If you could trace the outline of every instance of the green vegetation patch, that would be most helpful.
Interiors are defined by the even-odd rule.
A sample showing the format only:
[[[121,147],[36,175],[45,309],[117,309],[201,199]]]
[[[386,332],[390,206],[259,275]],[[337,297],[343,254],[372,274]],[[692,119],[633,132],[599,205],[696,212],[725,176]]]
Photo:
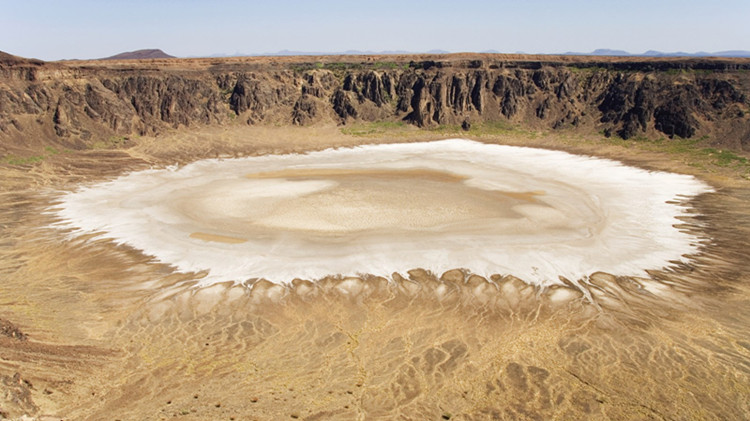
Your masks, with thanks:
[[[351,70],[357,70],[363,68],[362,64],[358,63],[344,62],[336,62],[328,63],[316,62],[314,63],[302,63],[291,66],[292,70],[296,73],[299,73],[311,70],[320,69],[330,70],[335,73],[339,73]]]
[[[65,150],[61,151],[51,146],[45,146],[43,153],[39,155],[27,156],[18,156],[10,154],[0,158],[0,162],[2,162],[11,165],[17,165],[21,166],[26,165],[32,165],[43,161],[47,158],[62,153],[67,153],[71,151]]]
[[[401,64],[394,62],[374,62],[371,66],[375,69],[388,69],[392,70],[397,69],[408,69],[408,63],[401,63]]]
[[[464,130],[461,125],[440,125],[436,127],[427,129],[427,130],[445,135],[450,134],[454,134],[458,136],[465,135],[469,135],[477,137],[486,136],[505,136],[509,135],[518,136],[529,138],[536,138],[536,132],[524,129],[507,121],[500,120],[496,121],[488,121],[471,124],[468,130]]]
[[[51,146],[47,146],[44,148],[46,153],[51,156],[56,155],[60,153],[57,149]]]
[[[733,169],[745,174],[745,177],[750,176],[750,160],[732,151],[719,149],[711,147],[704,147],[700,145],[710,139],[706,136],[688,139],[677,137],[670,139],[663,137],[655,139],[650,139],[644,136],[640,136],[626,140],[614,136],[609,138],[603,137],[607,143],[628,147],[636,146],[644,150],[659,152],[682,156],[690,166],[704,169],[711,166]]]
[[[43,155],[38,155],[26,157],[20,157],[13,155],[8,155],[2,158],[4,163],[11,165],[28,165],[37,163],[42,161],[47,157]]]
[[[724,167],[733,166],[748,166],[748,159],[744,157],[740,156],[735,153],[731,151],[725,150],[717,150],[713,148],[703,148],[702,151],[715,159],[717,165]]]
[[[4,163],[10,165],[16,165],[20,166],[31,165],[39,163],[50,157],[60,154],[67,153],[71,153],[69,149],[60,150],[52,146],[45,146],[40,154],[29,156],[19,156],[11,154],[4,156],[0,159],[0,163]],[[106,139],[97,141],[90,146],[90,149],[114,149],[129,147],[131,138],[127,136],[112,136]]]
[[[571,73],[594,74],[592,73],[607,72],[612,70],[599,66],[586,66],[572,65],[568,65],[567,68]]]
[[[376,137],[380,135],[400,135],[405,136],[409,134],[422,133],[430,133],[437,134],[441,136],[454,136],[459,137],[469,135],[473,137],[492,136],[509,136],[531,138],[537,138],[537,133],[533,131],[524,129],[507,121],[494,121],[471,124],[468,130],[464,130],[460,124],[444,124],[430,127],[420,128],[402,121],[379,121],[375,122],[359,122],[348,125],[340,129],[343,134],[360,137]]]
[[[343,134],[360,137],[373,137],[385,134],[392,134],[404,131],[409,128],[407,124],[401,121],[394,122],[388,121],[382,121],[378,122],[368,122],[356,123],[343,127],[340,129]]]
[[[107,139],[97,141],[91,145],[91,149],[116,149],[125,147],[128,143],[130,139],[128,136],[112,136]]]
[[[303,73],[312,70],[328,70],[338,75],[341,75],[349,71],[366,69],[383,70],[394,70],[398,69],[405,70],[409,68],[409,63],[401,63],[385,61],[376,61],[374,62],[363,62],[359,63],[349,62],[334,62],[326,63],[322,62],[306,63],[302,63],[291,66],[292,70],[296,73]]]
[[[712,69],[706,69],[684,68],[670,68],[664,71],[667,75],[686,75],[691,74],[704,75],[708,75],[712,74],[716,71]]]

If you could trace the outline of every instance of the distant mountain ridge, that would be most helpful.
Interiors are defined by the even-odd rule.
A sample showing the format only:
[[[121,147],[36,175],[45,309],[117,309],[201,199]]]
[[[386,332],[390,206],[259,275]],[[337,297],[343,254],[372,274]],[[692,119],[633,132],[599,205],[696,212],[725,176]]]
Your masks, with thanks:
[[[715,52],[697,52],[693,53],[681,52],[664,52],[653,50],[649,50],[641,54],[634,54],[623,50],[605,49],[597,49],[589,53],[571,52],[566,52],[562,55],[579,55],[602,56],[616,56],[639,57],[715,57],[738,58],[750,57],[750,51],[744,50],[731,50]]]
[[[170,55],[159,49],[143,49],[129,52],[125,52],[108,57],[102,58],[99,60],[114,60],[137,59],[154,59],[177,58],[174,56]]]

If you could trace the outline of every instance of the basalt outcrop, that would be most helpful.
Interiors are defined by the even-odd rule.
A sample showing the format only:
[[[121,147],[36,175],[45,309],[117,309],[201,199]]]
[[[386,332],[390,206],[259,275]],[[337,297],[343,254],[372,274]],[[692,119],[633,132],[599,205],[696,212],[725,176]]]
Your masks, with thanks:
[[[491,55],[303,57],[267,58],[191,59],[44,63],[4,54],[0,55],[0,149],[50,142],[80,149],[97,142],[134,135],[156,134],[172,128],[229,124],[271,124],[308,125],[333,123],[344,125],[365,121],[401,121],[421,127],[447,125],[464,126],[485,122],[501,122],[533,130],[566,130],[603,133],[608,136],[702,138],[713,144],[739,151],[750,149],[750,59],[660,59]]]

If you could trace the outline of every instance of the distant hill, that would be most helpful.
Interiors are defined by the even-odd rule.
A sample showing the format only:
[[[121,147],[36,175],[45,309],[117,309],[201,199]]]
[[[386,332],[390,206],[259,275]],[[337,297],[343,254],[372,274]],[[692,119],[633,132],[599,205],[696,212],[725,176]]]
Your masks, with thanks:
[[[591,54],[594,55],[617,56],[627,56],[631,54],[627,52],[622,50],[604,49],[598,49],[593,51]]]
[[[572,52],[563,53],[563,55],[579,55],[602,56],[617,56],[640,57],[714,57],[737,58],[750,57],[750,51],[740,50],[734,50],[715,52],[700,52],[690,53],[678,51],[679,52],[664,52],[652,50],[647,51],[641,54],[633,54],[622,50],[602,49],[598,49],[588,53]]]
[[[27,64],[42,64],[43,61],[35,59],[30,59],[17,56],[13,55],[0,51],[0,64],[8,65]]]
[[[714,52],[699,52],[695,53],[675,52],[663,52],[650,50],[640,55],[642,56],[659,57],[672,57],[676,56],[687,57],[724,57],[728,58],[739,57],[750,57],[750,51],[740,50],[734,50]]]
[[[125,52],[112,56],[100,59],[103,60],[115,60],[138,59],[157,59],[174,58],[176,57],[167,54],[159,49],[144,49],[136,51]]]

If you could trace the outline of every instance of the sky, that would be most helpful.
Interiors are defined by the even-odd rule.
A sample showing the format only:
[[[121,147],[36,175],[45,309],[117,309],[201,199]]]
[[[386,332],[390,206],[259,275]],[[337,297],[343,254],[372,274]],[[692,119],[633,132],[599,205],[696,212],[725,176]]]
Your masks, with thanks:
[[[696,52],[701,51],[750,50],[750,0],[697,1],[693,0],[536,0],[393,1],[319,0],[315,1],[163,0],[0,0],[0,50],[20,56],[49,60],[102,58],[122,52],[148,48],[158,48],[178,57],[272,53],[282,50],[313,52],[376,51],[399,50],[421,52],[437,49],[452,52],[473,52],[486,51],[539,53],[588,52],[601,48],[622,50],[640,54],[648,50]]]

